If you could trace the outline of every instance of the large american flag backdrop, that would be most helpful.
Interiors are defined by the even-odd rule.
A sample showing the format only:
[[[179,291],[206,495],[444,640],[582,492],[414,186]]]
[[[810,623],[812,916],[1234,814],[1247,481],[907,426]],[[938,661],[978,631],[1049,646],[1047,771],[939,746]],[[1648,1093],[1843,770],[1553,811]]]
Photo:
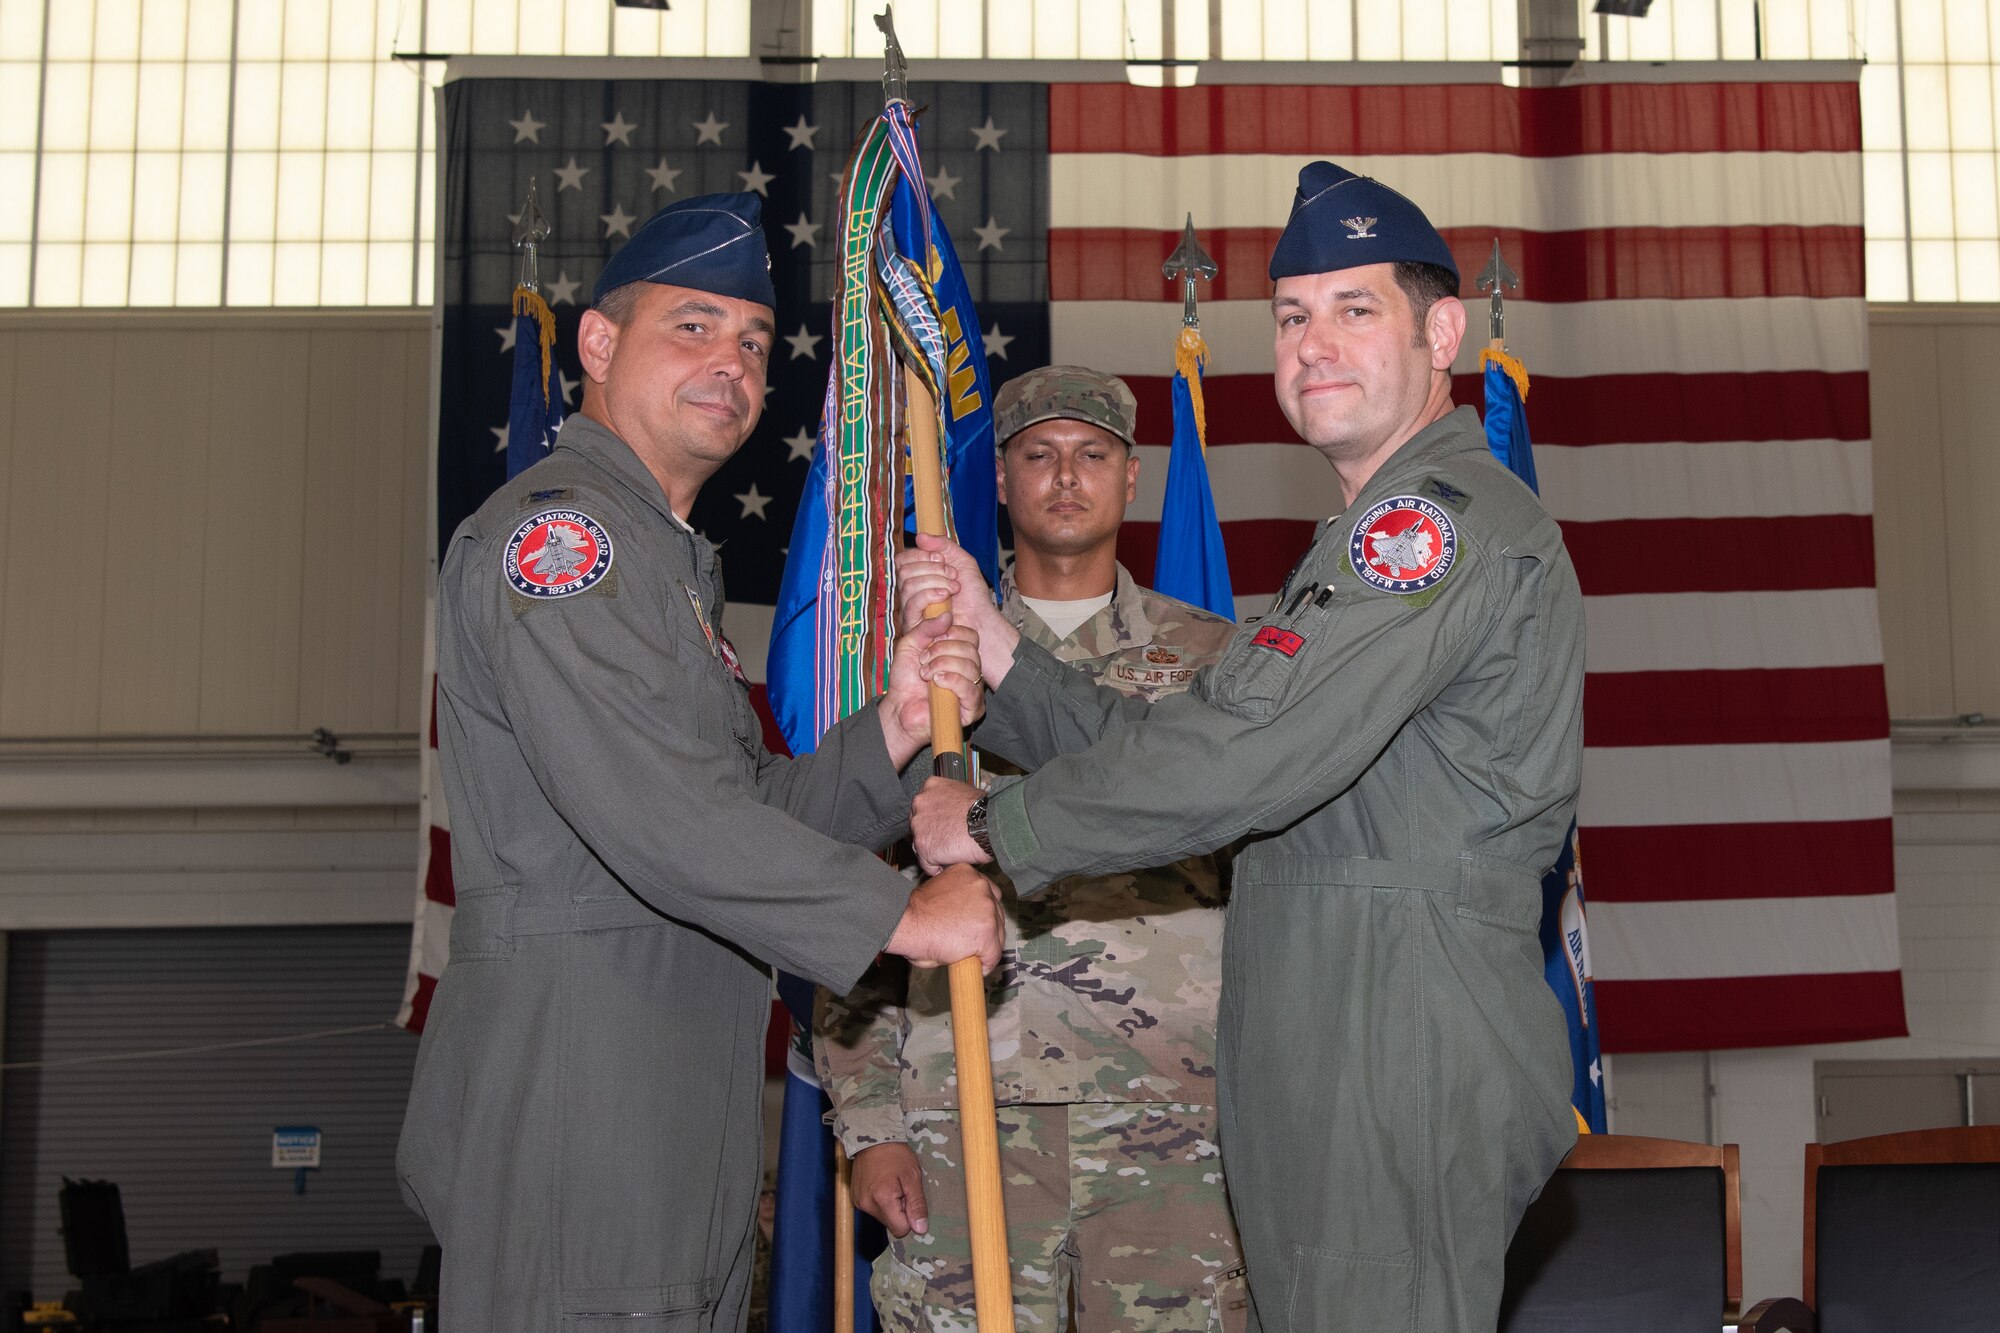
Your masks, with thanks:
[[[1561,523],[1585,593],[1590,645],[1581,823],[1602,1048],[1612,1052],[1789,1044],[1897,1035],[1905,1031],[1892,889],[1888,726],[1873,575],[1858,87],[1846,77],[1813,82],[1616,82],[1537,90],[1488,85],[1336,86],[916,83],[911,91],[933,195],[964,261],[995,383],[1049,361],[1080,361],[1126,376],[1140,399],[1142,490],[1120,541],[1129,568],[1151,575],[1171,431],[1169,390],[1180,303],[1159,269],[1189,212],[1222,273],[1203,293],[1211,474],[1242,618],[1260,613],[1317,522],[1341,508],[1330,469],[1290,431],[1271,394],[1267,259],[1303,161],[1322,156],[1391,183],[1421,204],[1454,246],[1474,316],[1454,386],[1459,403],[1482,402],[1475,361],[1486,318],[1472,281],[1497,239],[1524,284],[1507,306],[1508,341],[1533,376],[1528,408],[1545,502]],[[533,178],[555,230],[541,256],[566,384],[576,384],[575,327],[597,272],[638,219],[687,194],[748,188],[762,194],[779,301],[771,386],[756,434],[704,489],[691,521],[721,548],[730,600],[722,624],[760,682],[773,604],[827,374],[836,182],[852,140],[881,104],[874,83],[462,80],[446,88],[438,497],[441,540],[501,480],[508,393],[512,221]],[[451,901],[448,816],[432,783],[406,1019],[418,1024],[445,956]]]

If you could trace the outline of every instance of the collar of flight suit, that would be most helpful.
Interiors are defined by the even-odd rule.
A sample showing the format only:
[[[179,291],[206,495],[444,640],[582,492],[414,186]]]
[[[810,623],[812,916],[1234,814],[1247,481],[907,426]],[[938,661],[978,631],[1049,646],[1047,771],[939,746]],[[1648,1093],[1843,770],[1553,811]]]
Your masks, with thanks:
[[[666,519],[688,542],[691,559],[698,574],[706,580],[716,565],[716,549],[672,509],[658,481],[627,443],[598,421],[578,413],[565,418],[554,448],[569,450],[597,465],[628,491]],[[709,615],[719,617],[721,596],[718,589],[714,599],[719,605],[709,608]]]
[[[1030,609],[1014,584],[1012,565],[1001,577],[1001,612],[1023,635],[1065,663],[1102,658],[1122,650],[1146,646],[1154,640],[1156,630],[1146,611],[1143,592],[1121,562],[1117,564],[1112,600],[1060,641],[1046,623]],[[1113,641],[1108,648],[1101,643],[1106,637]]]
[[[632,448],[611,430],[594,419],[577,412],[564,420],[555,447],[570,450],[595,463],[609,473],[623,486],[678,527],[692,534],[693,527],[673,511],[658,481]]]
[[[1488,448],[1478,413],[1470,405],[1461,405],[1417,432],[1379,467],[1353,503],[1325,520],[1329,524],[1337,523],[1347,516],[1363,513],[1381,499],[1406,485],[1409,472],[1430,459],[1440,459],[1467,452],[1485,452]]]

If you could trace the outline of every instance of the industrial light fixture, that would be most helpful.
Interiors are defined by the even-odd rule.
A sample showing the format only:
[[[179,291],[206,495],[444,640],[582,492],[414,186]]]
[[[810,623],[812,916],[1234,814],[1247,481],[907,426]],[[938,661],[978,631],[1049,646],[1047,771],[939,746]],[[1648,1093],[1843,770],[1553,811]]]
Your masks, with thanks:
[[[619,7],[665,11],[671,9],[668,0],[614,0],[614,4]]]
[[[1592,11],[1597,14],[1633,18],[1643,18],[1647,16],[1652,0],[1596,0]]]

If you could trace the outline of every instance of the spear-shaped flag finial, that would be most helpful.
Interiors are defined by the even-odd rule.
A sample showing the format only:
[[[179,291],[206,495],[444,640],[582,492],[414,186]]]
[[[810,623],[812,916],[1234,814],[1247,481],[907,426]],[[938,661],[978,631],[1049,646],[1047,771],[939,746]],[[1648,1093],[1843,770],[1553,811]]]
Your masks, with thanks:
[[[884,10],[874,18],[874,23],[883,34],[885,42],[885,66],[883,85],[886,101],[907,101],[908,68],[904,53],[896,36],[893,23],[893,7],[885,5]]]
[[[1503,287],[1520,288],[1520,278],[1504,260],[1499,240],[1496,236],[1491,257],[1476,279],[1477,288],[1490,292],[1489,311],[1489,343],[1497,347],[1504,346],[1505,336]]]
[[[530,176],[527,195],[517,219],[513,240],[514,246],[522,252],[518,285],[530,291],[539,293],[538,250],[540,245],[551,233],[550,225],[538,205],[535,178]]]
[[[1162,266],[1164,276],[1170,279],[1181,278],[1183,285],[1183,327],[1198,327],[1196,278],[1213,281],[1219,271],[1217,264],[1199,243],[1190,212],[1178,245]]]

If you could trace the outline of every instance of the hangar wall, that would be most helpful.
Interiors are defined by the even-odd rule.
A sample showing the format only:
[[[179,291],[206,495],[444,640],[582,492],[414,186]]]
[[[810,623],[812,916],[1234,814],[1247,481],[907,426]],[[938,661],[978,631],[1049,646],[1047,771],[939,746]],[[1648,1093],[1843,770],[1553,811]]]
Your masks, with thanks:
[[[408,918],[422,645],[431,343],[429,313],[113,311],[0,316],[0,796],[0,928],[391,922]],[[315,753],[305,735],[325,727],[354,758],[343,765]]]
[[[0,582],[0,736],[337,730],[414,731],[416,723],[430,347],[428,314],[144,313],[48,313],[0,318],[0,417],[7,434],[0,472],[8,576]]]

